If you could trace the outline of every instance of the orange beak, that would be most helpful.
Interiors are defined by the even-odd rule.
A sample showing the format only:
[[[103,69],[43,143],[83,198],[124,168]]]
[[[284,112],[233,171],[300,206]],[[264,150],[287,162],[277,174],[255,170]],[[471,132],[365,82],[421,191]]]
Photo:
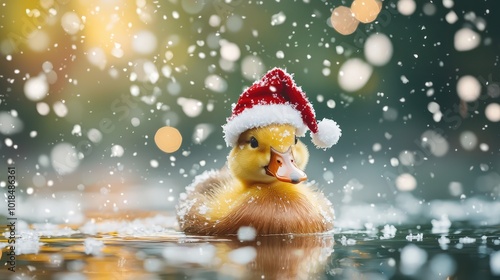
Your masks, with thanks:
[[[281,181],[296,184],[303,181],[307,179],[307,175],[300,169],[296,166],[294,158],[290,147],[286,152],[282,153],[278,151],[271,147],[271,156],[270,160],[269,165],[265,167],[266,170],[266,174],[274,177]]]

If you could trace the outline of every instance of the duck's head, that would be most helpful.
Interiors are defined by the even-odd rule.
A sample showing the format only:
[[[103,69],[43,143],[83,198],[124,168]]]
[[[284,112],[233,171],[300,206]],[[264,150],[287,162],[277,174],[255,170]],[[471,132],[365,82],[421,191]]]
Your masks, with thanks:
[[[247,130],[240,135],[236,144],[232,150],[228,158],[229,167],[236,178],[249,185],[257,183],[271,183],[279,181],[296,184],[307,179],[307,177],[303,170],[307,163],[309,156],[307,148],[295,135],[296,129],[294,126],[287,124],[272,124],[267,126],[254,128]]]

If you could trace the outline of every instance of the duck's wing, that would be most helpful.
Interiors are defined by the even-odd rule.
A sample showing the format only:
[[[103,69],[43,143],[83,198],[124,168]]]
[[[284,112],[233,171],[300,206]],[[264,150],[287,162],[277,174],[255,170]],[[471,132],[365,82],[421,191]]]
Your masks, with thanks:
[[[224,167],[219,170],[213,170],[207,171],[197,176],[191,185],[186,188],[186,191],[189,192],[191,191],[200,194],[212,194],[216,188],[219,188],[224,185],[228,182],[232,180],[232,177],[230,173],[229,169],[226,164]]]
[[[181,193],[179,202],[176,208],[178,221],[180,226],[183,231],[191,233],[202,233],[202,229],[207,226],[207,219],[205,215],[208,210],[208,205],[211,205],[211,202],[220,189],[231,185],[234,179],[231,175],[226,165],[221,170],[212,170],[206,171],[195,177],[192,184],[186,187],[186,193]]]

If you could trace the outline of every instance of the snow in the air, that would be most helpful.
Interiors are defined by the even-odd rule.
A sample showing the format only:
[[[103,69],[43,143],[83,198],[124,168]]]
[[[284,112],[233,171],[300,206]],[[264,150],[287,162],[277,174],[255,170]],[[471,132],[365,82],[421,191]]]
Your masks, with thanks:
[[[223,40],[220,41],[221,46],[220,51],[221,57],[228,61],[232,62],[236,61],[240,58],[241,54],[241,52],[237,44]]]
[[[469,28],[465,27],[459,30],[455,33],[454,40],[454,45],[456,50],[459,51],[467,51],[471,50],[475,48],[480,45],[481,39],[481,35]]]
[[[222,93],[226,91],[228,86],[226,80],[220,76],[215,74],[210,74],[212,75],[208,75],[205,79],[205,87],[215,92],[217,92]]]
[[[253,81],[260,78],[265,72],[267,70],[263,62],[260,57],[254,55],[250,55],[243,58],[241,64],[241,72],[243,76],[244,77],[248,80]]]
[[[382,66],[388,63],[392,57],[393,49],[392,44],[390,40],[387,35],[381,33],[377,33],[369,36],[366,41],[364,47],[364,53],[366,58],[368,62],[375,66]]]
[[[488,120],[492,122],[499,122],[500,120],[500,104],[496,103],[492,103],[488,104],[485,110],[485,114]]]
[[[78,156],[76,148],[69,143],[63,142],[64,143],[59,143],[55,145],[52,149],[50,157],[51,157],[51,162],[53,167],[56,172],[62,175],[68,174],[74,172],[78,167],[80,163],[80,160]]]
[[[49,35],[45,31],[37,29],[34,29],[27,37],[27,41],[28,47],[32,50],[36,52],[42,52],[48,48],[51,42],[50,39]]]
[[[473,150],[477,147],[478,143],[478,139],[475,133],[471,131],[464,131],[460,133],[459,140],[460,144],[464,150],[468,150],[469,151]]]
[[[155,35],[150,31],[148,30],[141,30],[133,35],[132,38],[132,48],[136,53],[141,54],[150,54],[157,49],[157,39]]]
[[[74,12],[67,12],[62,16],[61,21],[61,25],[64,31],[70,35],[73,35],[77,33],[81,30],[83,29],[82,21],[80,19],[78,15]]]
[[[44,74],[40,74],[40,75],[33,77],[29,78],[24,85],[24,92],[27,98],[33,101],[39,101],[43,99],[48,93],[49,91],[49,87],[47,79],[45,75]]]
[[[430,16],[434,15],[436,12],[436,6],[432,3],[425,3],[423,7],[423,11],[425,15]]]
[[[10,135],[18,133],[22,131],[24,126],[16,111],[14,110],[13,110],[9,112],[1,111],[0,112],[0,133],[6,135]]]
[[[103,135],[98,129],[92,128],[87,132],[87,136],[90,141],[94,143],[98,143],[103,139]]]
[[[416,274],[421,267],[426,263],[427,259],[427,252],[424,250],[413,244],[409,244],[402,249],[401,254],[401,263],[400,270],[402,274],[408,275],[412,275]]]
[[[442,3],[444,7],[448,8],[452,8],[454,5],[454,0],[442,0]]]
[[[86,55],[89,62],[93,65],[97,67],[101,70],[104,70],[107,64],[107,60],[105,52],[100,48],[99,47],[95,47],[88,50]]]
[[[214,125],[207,123],[200,123],[195,126],[193,133],[192,139],[194,143],[199,144],[203,143],[212,133],[214,130]]]
[[[397,3],[397,8],[399,12],[403,15],[407,16],[411,15],[415,12],[416,8],[416,4],[414,0],[399,0]]]
[[[458,95],[463,101],[470,102],[477,100],[480,95],[481,91],[481,85],[479,81],[474,77],[470,75],[465,75],[460,78],[457,83],[457,93]]]
[[[59,117],[65,117],[68,113],[68,109],[66,105],[62,102],[60,101],[56,101],[53,105],[53,110],[55,114]]]
[[[450,24],[454,24],[458,19],[458,18],[457,14],[453,11],[449,11],[446,15],[445,17],[446,21]]]
[[[440,253],[432,257],[430,261],[429,266],[434,275],[440,276],[443,275],[453,275],[457,269],[457,265],[455,260],[449,255],[444,253]]]
[[[417,185],[417,183],[416,178],[412,175],[408,173],[402,173],[404,174],[400,174],[396,179],[395,183],[397,187],[400,191],[411,191],[415,189]]]
[[[111,157],[119,157],[123,156],[124,152],[124,148],[120,145],[116,144],[111,147]]]
[[[433,155],[437,157],[441,157],[447,154],[449,149],[449,144],[446,138],[444,137],[440,134],[433,130],[427,130],[422,134],[421,138],[422,142],[421,143],[422,146],[428,148],[429,150],[432,154]]]
[[[43,116],[44,116],[48,115],[50,111],[50,107],[47,103],[43,102],[40,102],[36,104],[36,109],[39,114]]]
[[[283,24],[286,20],[286,15],[282,11],[276,14],[272,15],[271,20],[271,26],[279,25]]]
[[[356,91],[362,88],[368,81],[371,76],[373,70],[371,66],[362,60],[358,58],[353,58],[344,62],[339,70],[338,79],[339,84],[344,90],[352,92]]]
[[[236,14],[232,14],[234,15],[229,16],[227,20],[225,25],[228,31],[235,33],[240,31],[243,26],[243,21],[241,16]]]
[[[177,104],[181,106],[184,113],[189,117],[196,117],[201,114],[201,113],[203,109],[203,103],[200,101],[195,99],[182,97],[177,98]]]
[[[491,273],[496,276],[500,276],[500,251],[497,251],[492,253],[491,252],[489,264],[490,262]]]

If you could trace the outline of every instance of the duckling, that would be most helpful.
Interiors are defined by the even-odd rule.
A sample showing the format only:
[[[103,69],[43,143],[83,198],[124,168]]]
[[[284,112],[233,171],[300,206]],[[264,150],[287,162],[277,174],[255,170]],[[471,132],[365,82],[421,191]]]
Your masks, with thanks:
[[[328,148],[337,142],[341,134],[340,128],[333,120],[325,119],[318,124],[315,119],[314,110],[304,94],[294,83],[291,76],[282,69],[275,67],[240,96],[238,103],[233,108],[233,113],[223,127],[226,144],[232,147],[225,166],[220,170],[208,171],[197,177],[181,196],[177,210],[179,224],[184,233],[199,235],[219,235],[236,234],[241,226],[252,226],[259,235],[294,233],[315,233],[328,231],[333,229],[334,211],[331,203],[314,184],[306,182],[307,176],[304,171],[309,159],[309,153],[305,144],[299,139],[309,127],[312,133],[313,143],[320,148]]]

